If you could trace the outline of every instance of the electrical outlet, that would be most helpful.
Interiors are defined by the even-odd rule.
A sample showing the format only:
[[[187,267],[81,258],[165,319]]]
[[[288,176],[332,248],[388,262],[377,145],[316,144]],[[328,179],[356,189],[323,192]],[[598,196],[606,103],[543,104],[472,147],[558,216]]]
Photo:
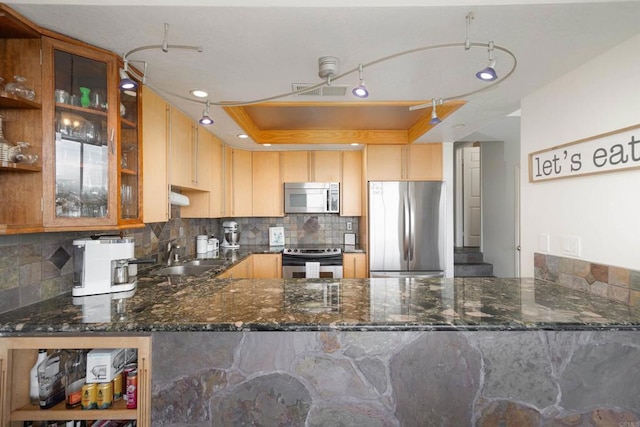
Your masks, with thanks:
[[[566,255],[575,256],[580,256],[581,248],[581,242],[579,237],[575,236],[562,236],[562,253]]]
[[[346,222],[346,227],[347,231],[352,231],[352,222]]]
[[[544,233],[539,235],[539,249],[540,251],[548,253],[550,250],[550,238],[549,234]]]

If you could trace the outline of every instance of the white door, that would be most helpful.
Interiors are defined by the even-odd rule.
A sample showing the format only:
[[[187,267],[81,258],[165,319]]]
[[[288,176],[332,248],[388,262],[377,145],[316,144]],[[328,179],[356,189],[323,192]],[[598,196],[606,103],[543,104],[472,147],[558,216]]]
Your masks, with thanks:
[[[463,147],[463,188],[464,195],[463,199],[464,225],[464,247],[479,247],[481,242],[481,186],[480,163],[480,147],[475,146],[471,147]]]

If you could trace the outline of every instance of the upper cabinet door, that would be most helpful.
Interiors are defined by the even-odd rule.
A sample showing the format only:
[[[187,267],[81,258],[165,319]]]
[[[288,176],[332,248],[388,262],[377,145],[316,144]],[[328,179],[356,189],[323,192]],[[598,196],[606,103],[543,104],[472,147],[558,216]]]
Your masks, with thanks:
[[[193,121],[183,113],[175,108],[171,108],[170,115],[170,184],[177,187],[190,188],[194,187],[194,162],[195,135]]]
[[[313,151],[313,175],[312,180],[316,182],[340,182],[342,177],[342,151]]]
[[[43,120],[43,156],[51,163],[45,174],[44,191],[44,227],[85,227],[114,226],[118,224],[119,149],[118,144],[119,130],[120,101],[117,90],[117,64],[114,56],[85,47],[45,38],[43,44]]]
[[[142,201],[139,196],[142,185],[142,150],[140,125],[141,121],[141,83],[136,89],[118,90],[119,98],[119,142],[120,152],[118,170],[120,203],[119,220],[119,225],[137,224],[142,222]]]
[[[310,181],[309,151],[282,151],[282,177],[284,183],[293,182],[306,182]]]

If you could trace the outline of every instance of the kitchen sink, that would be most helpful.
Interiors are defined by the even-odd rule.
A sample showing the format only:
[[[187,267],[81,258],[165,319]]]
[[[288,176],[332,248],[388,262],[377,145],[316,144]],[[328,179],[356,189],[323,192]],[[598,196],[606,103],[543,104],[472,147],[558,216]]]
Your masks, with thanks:
[[[227,260],[223,259],[195,259],[190,261],[189,261],[184,265],[191,266],[202,266],[215,267],[224,265]]]
[[[205,272],[210,270],[215,266],[209,265],[188,265],[177,265],[165,267],[160,269],[153,272],[154,275],[197,275]]]

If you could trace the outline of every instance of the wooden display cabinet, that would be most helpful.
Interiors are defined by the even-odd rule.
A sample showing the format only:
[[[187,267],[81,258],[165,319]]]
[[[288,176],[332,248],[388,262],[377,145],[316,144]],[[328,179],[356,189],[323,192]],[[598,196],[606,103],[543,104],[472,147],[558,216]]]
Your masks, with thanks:
[[[0,234],[28,233],[42,231],[42,185],[43,181],[42,166],[43,157],[42,148],[42,68],[40,62],[41,40],[39,29],[24,18],[3,4],[0,4],[0,75],[5,81],[0,86],[0,116],[2,116],[4,137],[12,144],[25,141],[30,145],[26,153],[38,155],[38,159],[32,166],[22,163],[0,162],[0,198],[3,202],[0,206]],[[35,100],[31,101],[4,91],[4,84],[10,83],[15,75],[26,77],[26,85],[35,90]]]
[[[62,420],[136,420],[138,427],[151,427],[151,336],[141,336],[85,335],[81,337],[76,336],[8,337],[0,338],[0,363],[2,371],[2,382],[0,386],[0,417],[2,426],[22,426],[24,421]],[[138,352],[138,392],[136,409],[127,409],[124,399],[116,400],[111,408],[97,410],[67,409],[64,402],[45,410],[30,403],[29,392],[29,376],[30,370],[35,362],[39,348],[56,349],[132,348],[136,348]]]

